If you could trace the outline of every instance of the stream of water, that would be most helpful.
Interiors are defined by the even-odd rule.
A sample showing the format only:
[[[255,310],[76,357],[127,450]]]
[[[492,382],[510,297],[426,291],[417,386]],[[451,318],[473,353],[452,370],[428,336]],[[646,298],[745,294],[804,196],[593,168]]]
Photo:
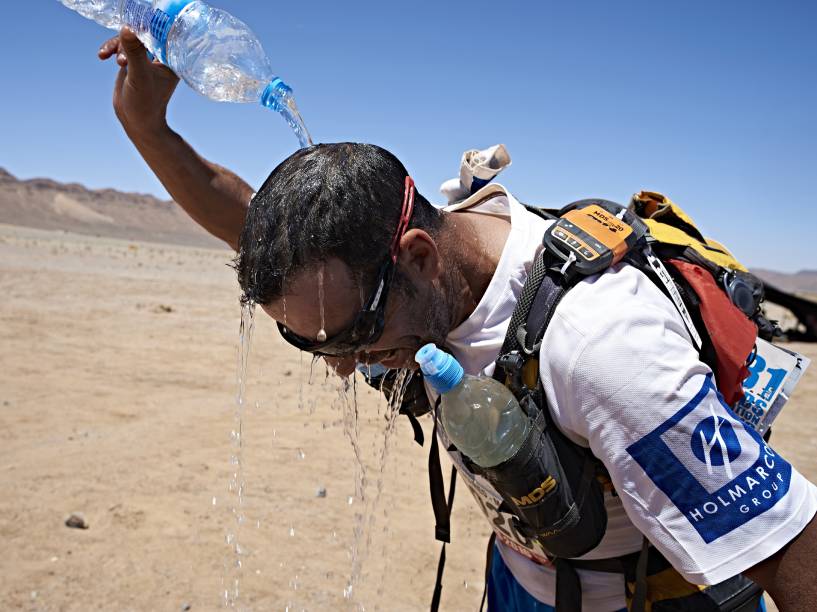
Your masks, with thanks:
[[[350,505],[354,502],[359,503],[359,510],[354,513],[353,540],[350,552],[351,574],[342,595],[361,612],[365,610],[364,605],[355,598],[355,590],[361,579],[363,566],[370,551],[380,499],[383,491],[385,469],[392,436],[402,400],[412,372],[405,369],[399,371],[386,410],[386,425],[382,433],[382,441],[376,454],[375,472],[372,481],[361,450],[359,417],[357,400],[356,377],[342,379],[338,389],[338,400],[343,411],[344,432],[351,442],[355,461],[355,496],[349,500]],[[374,484],[374,493],[369,488],[370,484]]]
[[[281,108],[280,112],[289,125],[293,130],[299,142],[300,148],[312,146],[313,142],[310,134],[296,105],[294,98],[290,94],[283,99],[285,104]]]
[[[322,385],[335,386],[337,396],[332,406],[341,413],[339,421],[351,446],[354,469],[353,495],[349,496],[347,502],[352,512],[352,542],[348,552],[351,565],[348,579],[343,590],[343,598],[355,609],[364,612],[365,608],[357,592],[363,572],[363,568],[370,551],[384,485],[386,466],[396,421],[405,390],[411,377],[411,370],[402,370],[398,372],[390,398],[386,403],[385,414],[377,411],[376,420],[385,419],[384,423],[372,433],[371,452],[362,440],[356,375],[344,378],[334,376],[327,366]],[[241,583],[248,551],[243,538],[242,527],[246,522],[244,494],[245,486],[243,462],[244,442],[244,423],[246,412],[246,388],[250,350],[255,323],[253,304],[245,304],[241,309],[237,366],[237,389],[232,430],[230,434],[231,446],[230,464],[231,470],[228,487],[232,518],[225,537],[228,548],[222,582],[222,593],[224,608],[244,610]],[[304,376],[305,361],[301,352],[299,369],[298,410],[306,418],[315,412],[315,399],[304,400],[304,378],[307,386],[313,385],[318,358],[311,358],[307,376]],[[291,589],[296,592],[300,585],[299,573],[295,573],[289,583]],[[289,523],[289,537],[295,537],[297,525]],[[296,449],[297,458],[303,460],[306,453],[300,447]],[[387,509],[383,509],[382,517],[388,517]],[[382,576],[378,594],[382,594]],[[290,601],[286,608],[295,609]],[[214,496],[213,506],[218,502]]]
[[[229,551],[225,566],[225,574],[223,578],[223,596],[224,606],[228,608],[239,608],[240,584],[243,566],[243,558],[247,552],[241,541],[241,528],[245,521],[244,498],[245,485],[243,469],[243,427],[247,372],[250,349],[254,326],[254,304],[242,304],[240,321],[237,372],[237,389],[233,425],[230,435],[231,443],[230,465],[232,470],[228,485],[229,497],[232,503],[231,512],[234,518],[234,524],[229,528],[225,538]]]

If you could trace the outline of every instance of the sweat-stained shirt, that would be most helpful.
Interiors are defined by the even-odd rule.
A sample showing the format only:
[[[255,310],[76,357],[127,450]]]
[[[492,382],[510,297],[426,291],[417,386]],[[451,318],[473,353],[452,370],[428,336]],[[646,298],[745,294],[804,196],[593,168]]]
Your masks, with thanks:
[[[817,510],[817,489],[730,412],[716,392],[711,370],[702,362],[674,305],[645,275],[633,267],[620,263],[602,274],[585,279],[568,292],[557,307],[545,335],[540,354],[540,375],[551,412],[558,427],[572,440],[590,448],[608,469],[617,495],[604,494],[609,526],[599,545],[581,559],[608,558],[639,551],[643,533],[687,580],[697,584],[715,584],[740,573],[775,553],[803,530]],[[469,374],[491,376],[511,315],[549,222],[526,210],[501,185],[489,185],[461,204],[447,208],[510,217],[510,233],[489,286],[473,313],[446,337],[446,346]],[[450,454],[464,480],[496,532],[499,551],[512,574],[531,595],[546,604],[555,605],[555,572],[538,543],[527,549],[511,528],[511,515],[497,512],[501,499],[486,479],[470,474],[456,451]],[[602,612],[625,608],[623,575],[580,570],[584,609]],[[449,446],[441,429],[444,447]]]

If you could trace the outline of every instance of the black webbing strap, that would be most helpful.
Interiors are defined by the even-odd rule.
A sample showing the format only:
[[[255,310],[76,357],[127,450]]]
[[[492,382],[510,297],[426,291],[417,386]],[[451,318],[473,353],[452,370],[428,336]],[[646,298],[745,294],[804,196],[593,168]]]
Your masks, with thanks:
[[[538,351],[540,344],[555,310],[559,302],[565,294],[567,289],[563,284],[563,277],[556,273],[548,273],[554,264],[553,257],[544,252],[542,259],[547,269],[542,279],[525,323],[524,332],[517,332],[517,339],[527,353]],[[527,337],[529,332],[535,334],[531,337]]]
[[[398,413],[405,415],[408,419],[412,428],[415,442],[421,446],[424,446],[424,433],[420,424],[416,416],[411,410],[401,407]]]
[[[437,419],[435,410],[433,414],[434,421],[431,444],[429,452],[428,465],[430,492],[433,510],[435,517],[435,539],[446,543],[450,542],[450,510],[446,500],[439,453],[439,446],[437,436]],[[453,486],[451,486],[450,493],[453,500]],[[452,475],[452,485],[454,477],[455,471]]]
[[[504,341],[499,355],[505,354],[517,348],[517,330],[525,325],[537,294],[547,271],[546,252],[542,251],[536,256],[511,317]]]
[[[647,587],[647,569],[649,553],[649,542],[645,536],[642,543],[642,548],[637,561],[636,568],[636,572],[635,589],[629,610],[632,612],[644,612],[646,609]]]
[[[484,586],[483,592],[480,605],[479,612],[483,612],[487,597],[488,587],[492,569],[493,557],[495,549],[496,532],[492,531],[487,544],[486,555],[486,564]]]
[[[430,491],[433,509],[435,516],[435,538],[443,542],[438,562],[436,578],[432,601],[430,607],[431,612],[438,612],[442,588],[442,579],[446,558],[445,546],[450,540],[450,516],[453,505],[456,487],[456,467],[452,465],[447,499],[446,499],[440,461],[437,433],[437,409],[432,412],[434,420],[428,463]],[[436,405],[439,406],[439,397]]]
[[[438,612],[442,588],[442,580],[446,559],[446,544],[444,541],[441,546],[441,550],[437,568],[434,591],[430,608],[431,612]],[[456,481],[456,467],[452,466],[449,489],[448,502],[448,514],[450,514],[453,504]]]
[[[430,612],[438,612],[441,597],[442,585],[442,579],[446,558],[445,543],[442,543],[441,550],[438,562],[435,585],[432,600],[430,607]]]
[[[656,572],[656,568],[650,569],[651,552],[658,554],[658,559],[665,564],[659,567],[671,567],[667,561],[657,553],[656,549],[651,549],[648,539],[643,538],[641,551],[616,557],[604,559],[581,560],[573,559],[556,559],[554,563],[556,567],[557,576],[556,607],[557,612],[562,612],[559,606],[560,601],[565,605],[564,610],[568,612],[581,609],[581,586],[577,570],[624,574],[627,580],[635,579],[635,587],[628,608],[628,612],[645,612],[647,603],[648,590],[647,579],[648,572]],[[560,600],[560,587],[563,593]]]
[[[581,612],[582,606],[582,594],[581,585],[578,573],[576,569],[568,559],[556,558],[554,562],[556,573],[555,612]]]

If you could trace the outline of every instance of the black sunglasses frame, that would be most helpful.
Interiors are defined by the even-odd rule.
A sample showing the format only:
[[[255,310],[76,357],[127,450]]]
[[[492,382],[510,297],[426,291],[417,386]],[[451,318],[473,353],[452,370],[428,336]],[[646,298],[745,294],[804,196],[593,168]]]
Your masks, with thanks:
[[[316,342],[298,335],[279,322],[278,329],[284,339],[294,347],[318,356],[331,357],[347,357],[359,352],[365,347],[374,344],[382,335],[385,323],[385,309],[388,295],[395,273],[400,240],[406,231],[413,211],[415,189],[413,179],[408,175],[405,180],[404,199],[399,223],[391,243],[388,257],[380,269],[373,293],[349,327],[323,342]]]
[[[343,357],[359,352],[363,347],[377,342],[382,334],[385,322],[385,308],[389,291],[394,276],[395,264],[390,257],[382,266],[378,276],[375,290],[349,327],[324,342],[315,342],[298,335],[279,322],[278,329],[284,339],[290,344],[300,350],[308,352],[318,356]]]

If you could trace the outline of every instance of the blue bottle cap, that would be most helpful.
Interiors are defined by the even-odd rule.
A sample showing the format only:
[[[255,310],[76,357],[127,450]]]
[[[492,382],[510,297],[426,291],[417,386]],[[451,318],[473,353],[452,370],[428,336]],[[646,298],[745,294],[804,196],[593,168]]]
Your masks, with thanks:
[[[458,385],[463,378],[464,370],[454,357],[438,348],[431,343],[424,346],[416,353],[415,358],[425,378],[435,390],[442,394],[446,393]]]

